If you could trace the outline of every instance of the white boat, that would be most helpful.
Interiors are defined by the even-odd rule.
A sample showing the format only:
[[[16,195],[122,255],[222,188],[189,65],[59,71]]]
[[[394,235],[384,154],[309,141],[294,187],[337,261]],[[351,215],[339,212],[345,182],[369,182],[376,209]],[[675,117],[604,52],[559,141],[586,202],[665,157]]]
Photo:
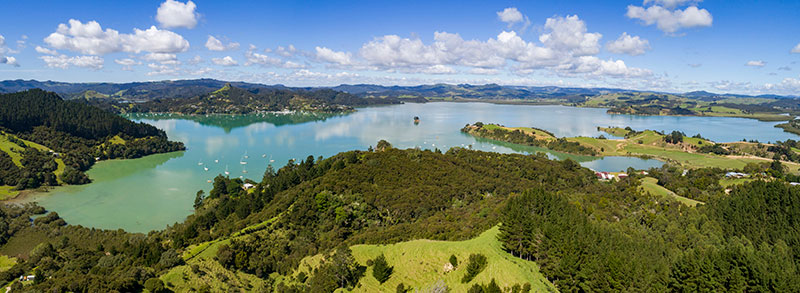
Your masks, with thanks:
[[[228,167],[226,164],[226,170],[224,172],[225,175],[229,175],[231,173],[228,171]]]
[[[248,159],[250,157],[247,155],[247,151],[245,151],[244,156],[243,155],[244,159]]]
[[[219,160],[217,159],[213,162],[218,163],[219,163]]]
[[[200,166],[204,165],[203,164],[202,161],[198,162],[199,167]]]
[[[248,163],[245,161],[240,161],[241,166],[242,165],[246,165]]]
[[[266,154],[262,154],[262,158],[266,158]]]
[[[210,169],[208,167],[204,167],[204,170],[207,171]]]

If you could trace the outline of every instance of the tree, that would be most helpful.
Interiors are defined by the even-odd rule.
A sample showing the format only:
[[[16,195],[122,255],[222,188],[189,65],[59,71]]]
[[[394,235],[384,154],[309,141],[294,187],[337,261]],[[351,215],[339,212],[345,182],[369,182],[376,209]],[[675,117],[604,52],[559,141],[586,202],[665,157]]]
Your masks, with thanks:
[[[147,290],[154,293],[169,292],[169,291],[165,286],[163,282],[163,281],[158,278],[151,278],[146,281],[145,280],[144,286]]]
[[[457,268],[458,266],[458,260],[456,256],[455,255],[451,255],[449,259],[450,264],[454,267],[452,268]]]
[[[485,255],[481,254],[471,254],[469,257],[466,270],[468,270],[462,279],[462,283],[469,283],[476,276],[485,269],[487,263],[487,259]]]
[[[373,265],[373,276],[382,284],[387,281],[390,277],[393,271],[393,267],[388,264],[384,255],[385,254],[381,254],[374,260]]]
[[[202,206],[203,201],[205,197],[204,191],[203,190],[199,190],[196,194],[196,198],[195,198],[193,206],[195,210]]]

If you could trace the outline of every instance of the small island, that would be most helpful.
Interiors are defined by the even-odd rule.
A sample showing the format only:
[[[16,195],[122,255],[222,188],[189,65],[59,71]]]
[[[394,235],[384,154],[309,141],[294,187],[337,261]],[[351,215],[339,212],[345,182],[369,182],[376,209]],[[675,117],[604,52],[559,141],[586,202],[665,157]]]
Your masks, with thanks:
[[[467,125],[460,131],[474,136],[498,140],[523,145],[547,148],[556,151],[581,155],[595,156],[599,154],[594,148],[584,146],[579,143],[569,141],[564,138],[558,138],[550,132],[541,129],[530,127],[517,127],[513,128],[495,124],[485,124],[481,122],[477,122],[471,125]]]

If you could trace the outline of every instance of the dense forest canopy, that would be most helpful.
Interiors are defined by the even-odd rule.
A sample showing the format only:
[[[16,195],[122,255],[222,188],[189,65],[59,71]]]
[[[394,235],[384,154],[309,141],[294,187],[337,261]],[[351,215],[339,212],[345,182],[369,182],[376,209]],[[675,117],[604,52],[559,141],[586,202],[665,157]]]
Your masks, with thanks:
[[[168,141],[165,132],[145,123],[136,123],[119,116],[88,105],[63,100],[57,94],[37,89],[20,92],[0,95],[0,128],[2,139],[11,146],[6,149],[18,150],[15,154],[24,158],[19,162],[14,162],[9,153],[0,152],[0,165],[7,166],[0,173],[0,185],[11,185],[21,189],[35,188],[44,185],[59,185],[58,180],[71,184],[89,183],[89,179],[83,172],[87,170],[99,159],[128,158],[137,158],[149,154],[175,151],[185,149],[182,143]],[[63,170],[59,170],[59,165],[63,165]]]

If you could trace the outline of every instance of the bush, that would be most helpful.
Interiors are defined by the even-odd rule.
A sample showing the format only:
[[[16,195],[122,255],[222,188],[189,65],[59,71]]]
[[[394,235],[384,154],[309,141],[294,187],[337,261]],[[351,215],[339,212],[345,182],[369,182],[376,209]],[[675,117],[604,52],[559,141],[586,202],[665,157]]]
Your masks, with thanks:
[[[456,256],[455,255],[451,255],[449,259],[450,264],[454,267],[452,268],[457,268],[458,266],[458,260]]]
[[[161,280],[157,278],[150,278],[145,282],[144,287],[149,291],[155,293],[165,292],[169,292],[165,286],[162,280]]]
[[[462,279],[462,283],[468,283],[481,272],[484,270],[487,264],[487,259],[485,255],[479,254],[470,254],[467,265],[467,272]]]

